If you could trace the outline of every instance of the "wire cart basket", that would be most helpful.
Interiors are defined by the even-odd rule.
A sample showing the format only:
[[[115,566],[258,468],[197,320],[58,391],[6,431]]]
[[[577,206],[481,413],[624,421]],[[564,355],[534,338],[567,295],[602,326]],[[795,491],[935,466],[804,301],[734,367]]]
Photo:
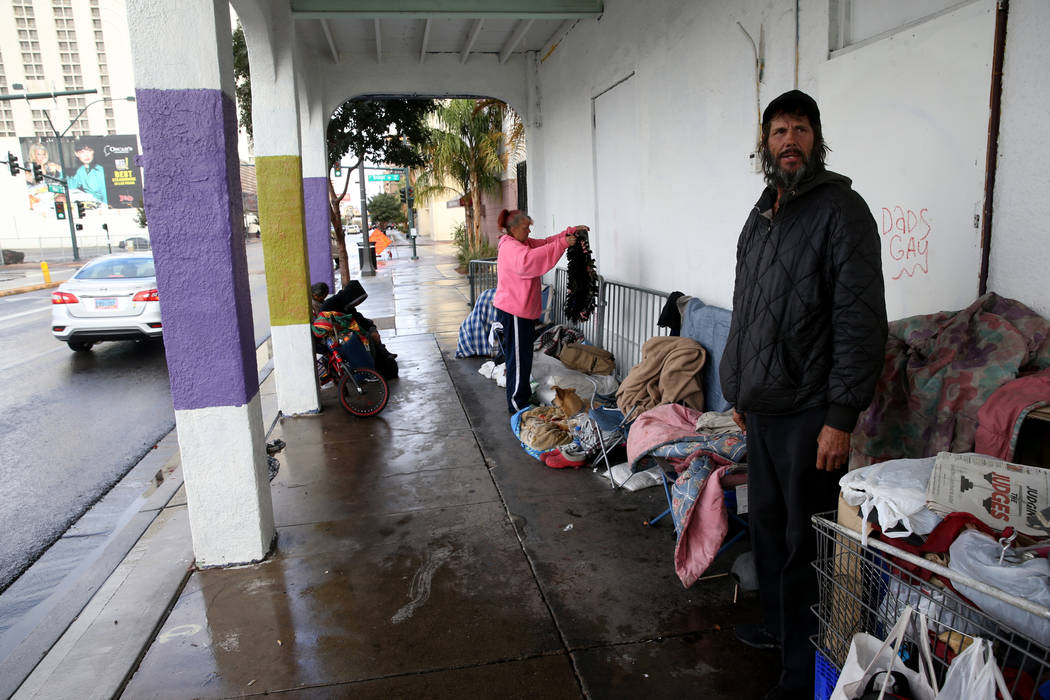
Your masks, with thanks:
[[[1015,700],[1050,700],[1050,650],[1020,632],[995,620],[947,588],[938,585],[936,578],[968,586],[1044,620],[1050,620],[1050,609],[1006,593],[926,559],[918,557],[873,538],[862,546],[860,533],[834,522],[833,512],[812,517],[817,539],[818,558],[814,563],[819,583],[819,602],[813,608],[820,624],[813,640],[817,648],[815,699],[829,698],[844,663],[854,634],[862,631],[884,639],[907,604],[927,615],[934,661],[939,683],[943,681],[950,662],[969,642],[969,638],[980,637],[993,642],[995,656]],[[931,582],[900,567],[902,562],[934,574]]]

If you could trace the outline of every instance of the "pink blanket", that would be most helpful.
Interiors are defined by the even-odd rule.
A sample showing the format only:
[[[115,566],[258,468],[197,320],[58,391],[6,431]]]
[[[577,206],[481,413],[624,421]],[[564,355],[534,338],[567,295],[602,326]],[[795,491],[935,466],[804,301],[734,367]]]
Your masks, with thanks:
[[[674,554],[675,570],[684,587],[689,587],[700,578],[716,556],[728,531],[728,517],[725,508],[721,480],[728,467],[723,465],[714,470],[702,485],[699,496],[687,513],[681,525],[682,534],[677,541]]]
[[[631,425],[626,448],[629,465],[635,465],[637,461],[658,446],[684,438],[696,438],[695,424],[701,412],[676,404],[662,404],[642,413]],[[680,464],[676,464],[676,471],[681,471],[684,467]]]
[[[631,426],[627,444],[628,461],[634,471],[644,470],[655,463],[654,456],[659,456],[671,464],[679,475],[674,487],[672,508],[679,534],[674,554],[675,571],[685,587],[692,586],[708,567],[720,548],[728,531],[728,518],[724,503],[722,479],[727,469],[744,459],[745,447],[740,434],[709,436],[695,432],[695,425],[700,412],[676,404],[663,404],[641,414]]]
[[[1050,404],[1050,370],[1043,371],[1015,379],[1000,386],[984,403],[978,411],[978,425],[975,437],[975,451],[995,457],[1013,462],[1017,439],[1023,420],[1033,409]]]

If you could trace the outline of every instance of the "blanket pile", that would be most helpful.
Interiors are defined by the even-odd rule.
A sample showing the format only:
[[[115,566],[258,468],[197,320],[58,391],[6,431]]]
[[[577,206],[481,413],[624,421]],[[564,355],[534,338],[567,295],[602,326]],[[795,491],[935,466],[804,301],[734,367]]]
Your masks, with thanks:
[[[860,416],[852,440],[854,453],[850,466],[861,466],[890,459],[936,456],[939,451],[970,452],[974,449],[979,409],[997,388],[1025,371],[1050,368],[1050,323],[1020,302],[988,292],[964,310],[909,317],[890,323],[884,366],[872,403]]]

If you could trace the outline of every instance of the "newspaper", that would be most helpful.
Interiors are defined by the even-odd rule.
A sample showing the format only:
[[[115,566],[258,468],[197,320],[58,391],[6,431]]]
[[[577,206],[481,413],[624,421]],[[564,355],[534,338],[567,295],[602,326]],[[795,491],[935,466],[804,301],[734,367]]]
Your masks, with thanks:
[[[964,512],[971,513],[988,526],[998,530],[1011,526],[1020,532],[1039,537],[1050,536],[1050,519],[1046,516],[1050,507],[1050,469],[1015,464],[984,455],[941,452],[937,455],[926,493],[928,507],[937,513]]]

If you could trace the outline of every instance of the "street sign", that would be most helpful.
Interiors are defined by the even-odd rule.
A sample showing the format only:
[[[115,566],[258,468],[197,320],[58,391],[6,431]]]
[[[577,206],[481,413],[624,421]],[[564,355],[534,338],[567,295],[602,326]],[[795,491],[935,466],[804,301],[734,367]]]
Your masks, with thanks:
[[[64,189],[62,185],[52,183],[48,183],[47,186],[48,191],[54,193],[63,193]]]
[[[368,181],[400,181],[401,177],[401,174],[379,174],[375,175],[368,175]]]

